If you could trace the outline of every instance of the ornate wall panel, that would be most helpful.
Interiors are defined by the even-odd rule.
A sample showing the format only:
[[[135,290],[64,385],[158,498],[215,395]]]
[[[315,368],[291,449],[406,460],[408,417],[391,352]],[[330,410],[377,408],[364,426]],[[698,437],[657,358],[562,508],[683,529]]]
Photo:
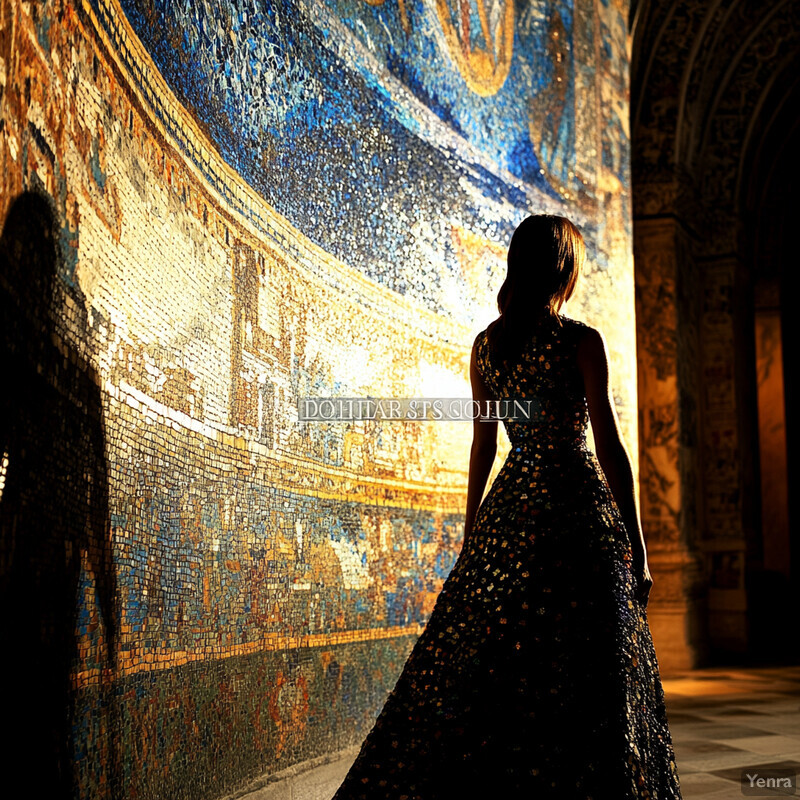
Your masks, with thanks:
[[[769,233],[791,219],[791,191],[787,182],[781,198],[770,207],[751,192],[775,175],[791,174],[795,116],[785,116],[792,103],[800,60],[797,0],[743,0],[651,2],[636,2],[637,31],[632,52],[635,226],[646,233],[636,238],[638,310],[645,321],[657,320],[667,339],[640,330],[640,404],[643,411],[660,407],[673,426],[669,433],[680,443],[651,474],[681,474],[681,481],[660,484],[675,493],[679,546],[702,556],[703,571],[686,568],[684,594],[707,597],[707,649],[696,643],[693,661],[702,662],[705,650],[716,651],[720,659],[758,647],[754,637],[769,615],[762,588],[770,582],[761,554],[762,545],[776,535],[767,526],[759,530],[758,430],[753,296],[760,278],[777,278]],[[663,386],[647,379],[652,364],[661,364],[665,341],[676,343],[675,366],[667,366],[661,383],[673,382],[681,389],[665,399]],[[668,232],[666,245],[646,232],[661,227]],[[643,467],[644,486],[660,485]],[[686,292],[673,294],[671,280],[682,282]],[[656,490],[655,498],[663,503],[667,496]]]

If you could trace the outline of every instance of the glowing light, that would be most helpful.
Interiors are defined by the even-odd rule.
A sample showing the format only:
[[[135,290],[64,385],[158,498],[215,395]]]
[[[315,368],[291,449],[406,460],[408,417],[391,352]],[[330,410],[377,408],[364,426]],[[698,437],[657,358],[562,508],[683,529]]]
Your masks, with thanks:
[[[3,493],[5,488],[7,471],[9,459],[8,452],[4,452],[2,460],[0,464],[0,500],[2,500]]]

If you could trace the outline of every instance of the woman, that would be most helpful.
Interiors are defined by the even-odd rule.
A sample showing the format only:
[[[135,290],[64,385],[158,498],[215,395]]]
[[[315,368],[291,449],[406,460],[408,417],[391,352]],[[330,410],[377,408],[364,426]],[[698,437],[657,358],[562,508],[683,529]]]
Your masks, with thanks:
[[[635,499],[632,471],[610,396],[606,347],[599,331],[558,313],[575,288],[586,255],[582,235],[568,219],[538,214],[525,219],[514,232],[509,248],[507,277],[498,295],[499,318],[478,334],[473,345],[470,370],[474,399],[530,398],[536,411],[532,420],[503,420],[513,447],[484,501],[480,502],[496,452],[497,421],[474,421],[464,543],[427,623],[359,754],[333,800],[437,800],[490,798],[544,800],[678,800],[681,796],[657,661],[645,612],[652,580]],[[585,437],[591,419],[597,455],[588,450]]]

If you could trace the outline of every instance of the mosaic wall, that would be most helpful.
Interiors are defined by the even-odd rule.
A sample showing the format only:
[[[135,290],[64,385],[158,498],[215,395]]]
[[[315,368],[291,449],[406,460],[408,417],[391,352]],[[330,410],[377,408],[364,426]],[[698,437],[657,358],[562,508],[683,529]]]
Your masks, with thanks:
[[[581,226],[590,252],[586,278],[568,313],[602,326],[611,347],[617,405],[628,443],[637,442],[627,99],[627,3],[611,1],[382,2],[79,0],[34,3],[0,0],[3,374],[14,376],[3,396],[0,544],[5,633],[28,670],[5,664],[20,757],[32,747],[54,756],[41,765],[41,785],[61,783],[64,796],[213,798],[265,773],[356,744],[368,730],[424,625],[461,545],[471,427],[468,423],[299,423],[298,396],[469,396],[468,363],[473,337],[494,317],[507,243],[515,225],[530,211],[567,214]]]

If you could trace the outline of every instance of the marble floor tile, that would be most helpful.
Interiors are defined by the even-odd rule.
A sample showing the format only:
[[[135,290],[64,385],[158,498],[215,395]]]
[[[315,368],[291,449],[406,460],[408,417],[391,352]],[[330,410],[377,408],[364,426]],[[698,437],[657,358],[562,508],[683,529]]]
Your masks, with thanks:
[[[800,666],[775,668],[698,670],[686,675],[663,679],[668,713],[684,800],[735,800],[742,797],[742,780],[747,780],[743,773],[784,766],[800,774]]]

